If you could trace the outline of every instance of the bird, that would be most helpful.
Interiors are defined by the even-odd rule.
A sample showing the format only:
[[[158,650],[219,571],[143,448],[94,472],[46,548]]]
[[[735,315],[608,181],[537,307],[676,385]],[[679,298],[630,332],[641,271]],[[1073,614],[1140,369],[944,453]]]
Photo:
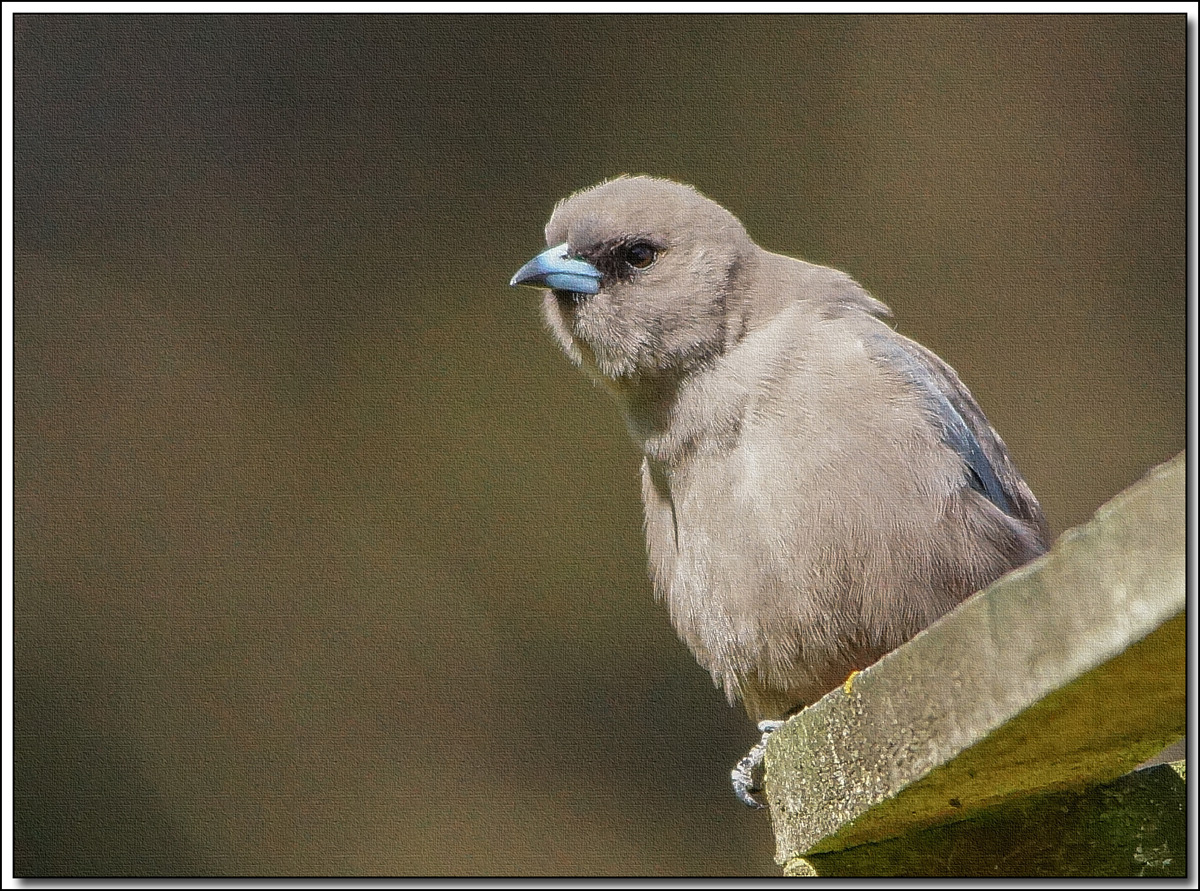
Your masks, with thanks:
[[[734,790],[746,804],[760,808],[754,776],[770,733],[792,716],[902,644],[975,592],[1046,551],[1049,531],[1041,506],[971,394],[949,364],[887,323],[891,311],[845,272],[768,251],[755,243],[735,215],[688,184],[646,175],[622,175],[574,193],[557,203],[545,228],[547,248],[518,269],[509,284],[541,288],[543,322],[568,358],[615,398],[641,458],[641,485],[649,576],[677,634],[733,705],[739,700],[764,737],[732,771]]]

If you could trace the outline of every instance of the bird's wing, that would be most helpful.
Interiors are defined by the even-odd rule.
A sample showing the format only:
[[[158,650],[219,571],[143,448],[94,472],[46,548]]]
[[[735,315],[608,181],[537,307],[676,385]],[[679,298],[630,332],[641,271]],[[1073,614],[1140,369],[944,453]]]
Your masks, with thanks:
[[[972,396],[953,369],[933,353],[917,343],[890,330],[875,339],[880,356],[905,377],[921,394],[931,415],[940,426],[943,439],[963,460],[966,466],[969,485],[1010,516],[1024,521],[1036,528],[1044,540],[1048,538],[1048,527],[1038,501],[1014,465],[1001,438],[989,423]]]

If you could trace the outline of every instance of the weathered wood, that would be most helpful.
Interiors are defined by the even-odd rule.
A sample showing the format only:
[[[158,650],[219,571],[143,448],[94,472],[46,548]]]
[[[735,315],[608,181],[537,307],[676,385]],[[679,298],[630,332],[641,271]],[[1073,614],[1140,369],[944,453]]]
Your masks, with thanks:
[[[792,876],[882,876],[1163,877],[1187,876],[1187,800],[1184,761],[1140,770],[1082,792],[1071,791],[1034,794],[977,813],[970,818],[883,842],[793,860],[784,868]]]
[[[776,833],[777,861],[802,872],[798,859],[906,837],[910,841],[933,826],[970,820],[1005,806],[1035,813],[1035,801],[1056,792],[1076,795],[1120,777],[1184,733],[1186,714],[1186,540],[1185,459],[1180,454],[1110,501],[1086,524],[1064,534],[1046,556],[1000,580],[856,678],[849,690],[838,689],[793,719],[772,737],[767,753],[766,789]],[[868,874],[883,873],[883,862],[870,869],[861,850],[851,861]],[[908,867],[933,861],[907,859]]]

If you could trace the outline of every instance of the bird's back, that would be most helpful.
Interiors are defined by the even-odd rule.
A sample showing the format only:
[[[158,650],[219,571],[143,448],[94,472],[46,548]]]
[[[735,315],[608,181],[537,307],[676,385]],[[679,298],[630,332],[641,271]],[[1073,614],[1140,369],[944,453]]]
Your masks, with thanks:
[[[841,273],[793,260],[798,299],[744,337],[712,366],[682,387],[676,403],[680,425],[695,430],[721,430],[720,436],[696,436],[680,461],[645,460],[643,482],[651,573],[679,634],[732,698],[740,697],[754,719],[777,718],[819,697],[906,640],[970,594],[1045,550],[1044,521],[1033,497],[969,393],[944,363],[876,318],[882,308]],[[813,302],[837,294],[823,310]],[[961,424],[949,425],[946,405]]]

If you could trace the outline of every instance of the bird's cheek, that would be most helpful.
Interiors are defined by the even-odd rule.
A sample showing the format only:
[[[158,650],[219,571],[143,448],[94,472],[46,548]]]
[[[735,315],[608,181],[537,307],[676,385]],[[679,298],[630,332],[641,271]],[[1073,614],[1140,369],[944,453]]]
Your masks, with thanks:
[[[614,378],[629,372],[634,361],[640,339],[636,329],[636,320],[627,317],[610,295],[602,292],[565,310],[556,306],[564,331],[568,332],[582,360],[585,369],[594,369],[602,378]]]

